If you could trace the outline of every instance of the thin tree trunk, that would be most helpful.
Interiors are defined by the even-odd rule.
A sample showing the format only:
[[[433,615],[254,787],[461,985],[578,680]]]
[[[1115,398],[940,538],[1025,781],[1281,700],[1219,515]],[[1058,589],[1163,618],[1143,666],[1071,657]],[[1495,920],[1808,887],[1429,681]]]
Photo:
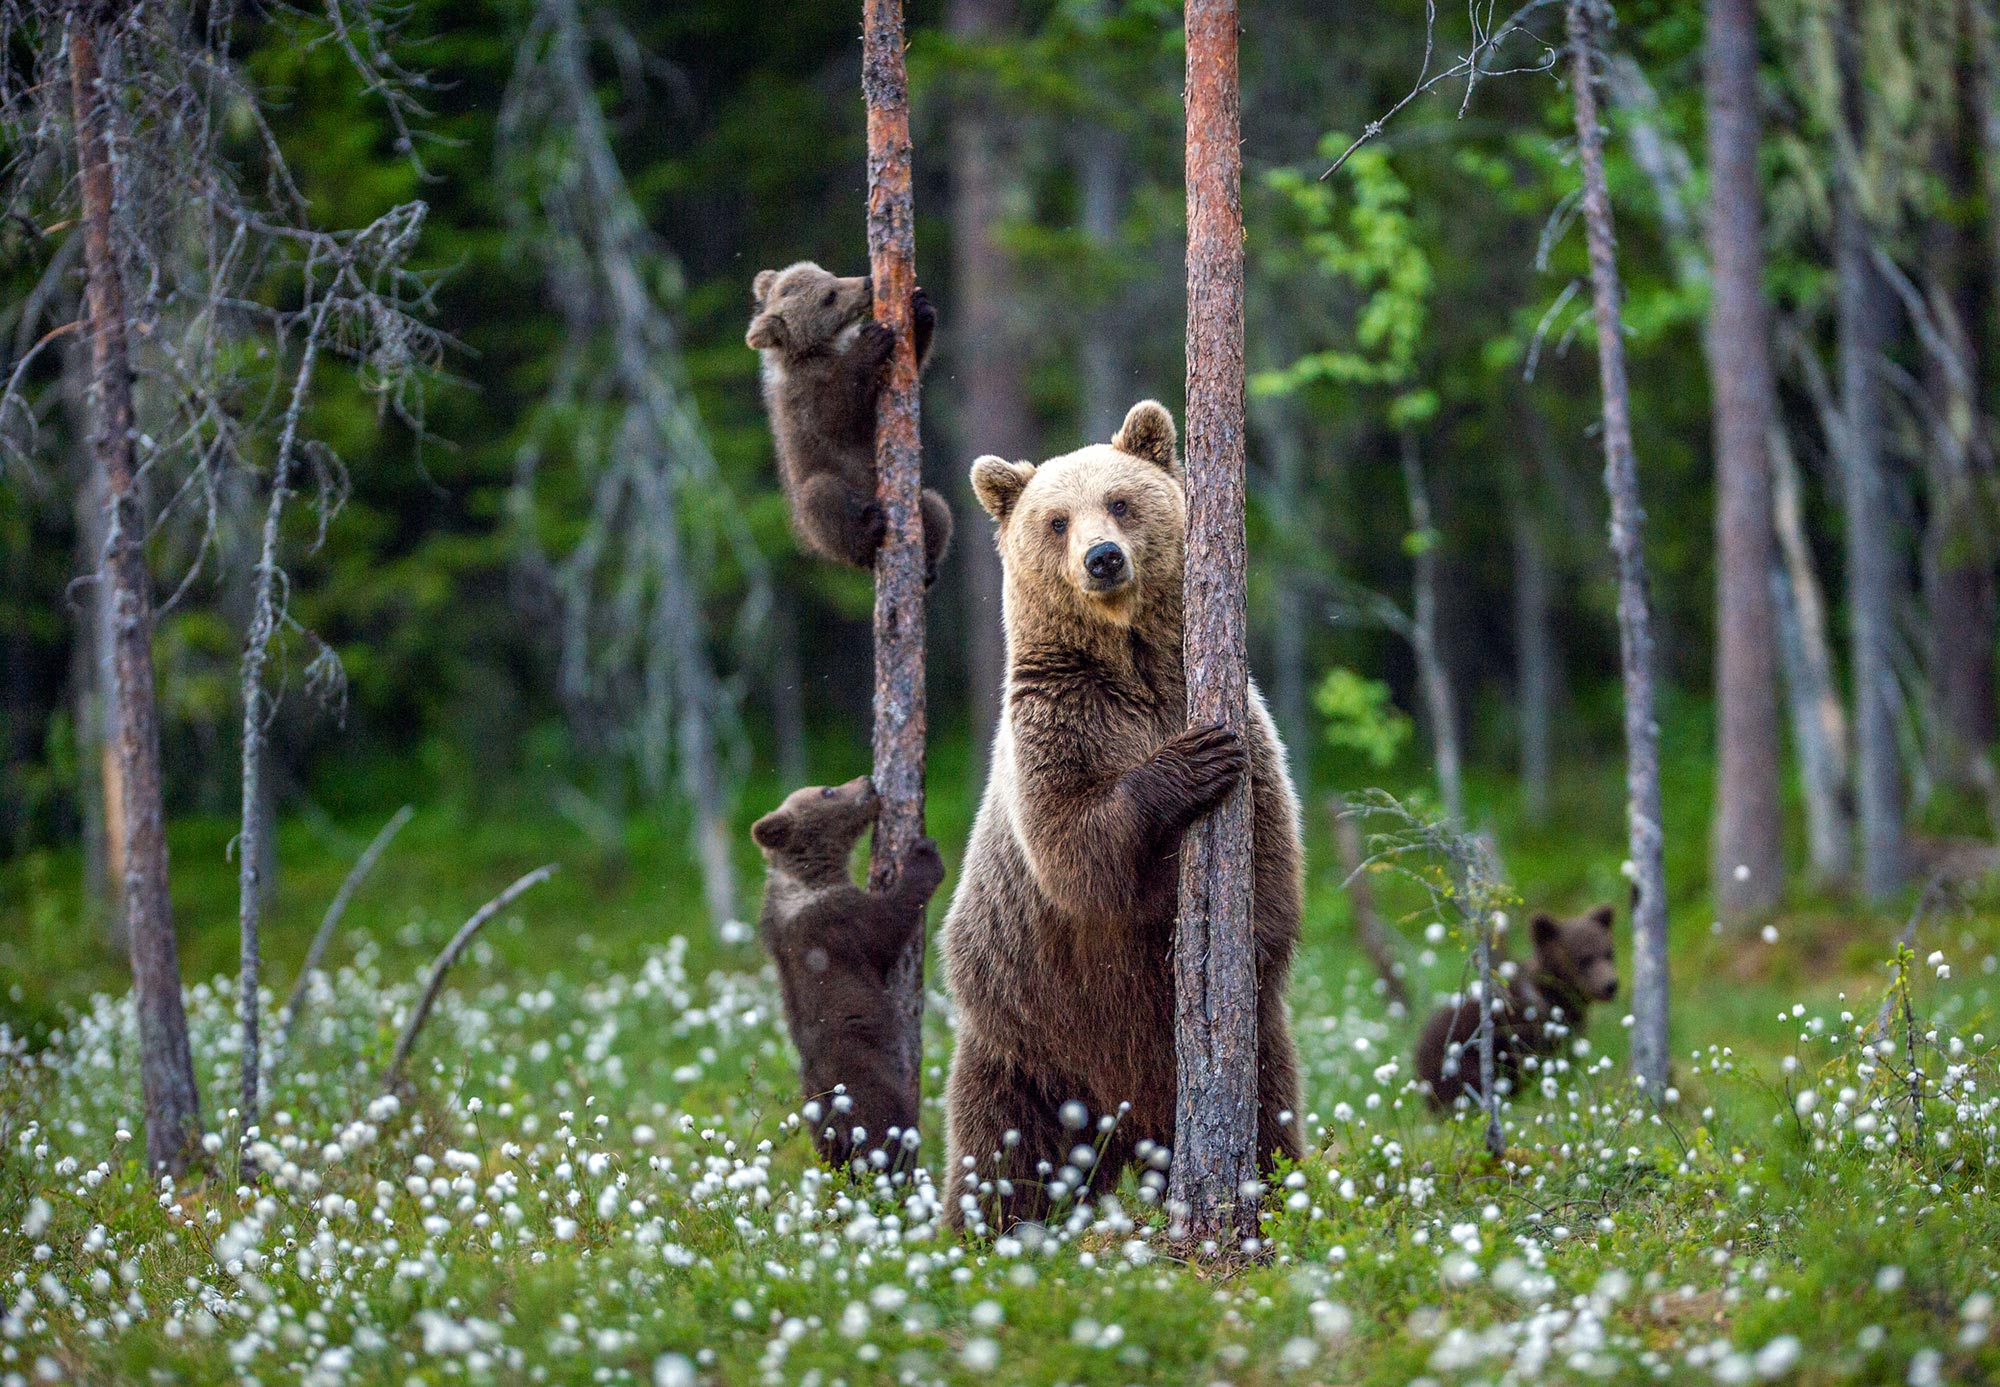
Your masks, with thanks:
[[[117,809],[111,665],[113,627],[106,584],[94,582],[76,596],[74,607],[76,622],[71,664],[71,701],[78,745],[78,800],[80,808],[85,910],[92,922],[106,927],[114,950],[127,949],[116,885],[123,876],[114,864],[112,828]],[[74,516],[77,535],[77,572],[96,572],[102,560],[106,507],[105,487],[94,451],[88,445],[87,369],[78,350],[64,352],[63,397],[77,436]]]
[[[1480,1082],[1480,1105],[1486,1116],[1484,1143],[1489,1154],[1497,1160],[1505,1155],[1505,1139],[1501,1123],[1496,1056],[1497,1001],[1493,963],[1493,921],[1491,912],[1483,910],[1476,924],[1475,954],[1481,1012],[1480,1024],[1476,1034]]]
[[[1017,191],[1018,172],[1003,150],[1004,107],[984,81],[955,99],[950,127],[955,318],[951,324],[962,391],[959,440],[963,457],[992,452],[1011,459],[1030,459],[1035,450],[1027,386],[1027,345],[1019,328],[1019,294],[1011,254],[998,239]],[[997,548],[983,537],[963,546],[967,571],[965,641],[976,747],[985,755],[997,723],[1006,665],[1001,609],[1002,576]],[[1009,32],[1017,19],[1015,0],[950,0],[946,27],[957,42],[975,45],[992,42]],[[1092,436],[1108,442],[1110,431]]]
[[[1706,42],[1707,135],[1711,185],[1708,230],[1713,290],[1707,340],[1714,419],[1717,549],[1716,638],[1717,775],[1710,877],[1717,910],[1724,923],[1739,925],[1762,916],[1778,905],[1784,887],[1776,635],[1769,583],[1772,556],[1772,492],[1767,440],[1776,401],[1763,292],[1762,222],[1757,164],[1761,125],[1757,86],[1756,14],[1754,0],[1709,0]]]
[[[1455,828],[1465,826],[1465,812],[1456,705],[1448,668],[1443,659],[1437,638],[1438,544],[1422,462],[1414,432],[1406,429],[1400,435],[1401,462],[1416,550],[1413,561],[1413,616],[1411,638],[1433,743],[1434,759],[1444,813]]]
[[[267,895],[263,879],[270,852],[267,845],[271,800],[263,764],[272,707],[264,688],[264,670],[280,618],[278,551],[283,511],[300,424],[321,341],[335,296],[331,287],[316,308],[303,345],[273,463],[271,483],[253,581],[249,627],[241,663],[242,733],[241,819],[237,847],[239,867],[239,1023],[241,1030],[241,1064],[239,1088],[239,1132],[245,1135],[258,1123],[260,1088],[260,912]]]
[[[109,145],[99,104],[107,98],[98,63],[98,35],[116,21],[114,8],[75,8],[68,15],[71,93],[78,150],[86,273],[86,331],[91,343],[92,450],[106,487],[107,533],[98,580],[109,593],[118,766],[118,815],[124,829],[121,896],[134,980],[149,1167],[181,1174],[201,1128],[169,896],[152,659],[153,614],[143,546],[146,526],[137,485],[136,435],[121,269],[114,243],[115,197]]]
[[[1796,753],[1799,759],[1807,819],[1810,872],[1819,885],[1844,885],[1852,875],[1853,823],[1850,801],[1847,719],[1836,684],[1826,605],[1804,528],[1802,484],[1788,438],[1774,420],[1769,439],[1773,470],[1773,511],[1782,563],[1773,573],[1774,602]]]
[[[1923,539],[1922,570],[1928,637],[1926,658],[1931,704],[1931,769],[1938,781],[1956,787],[1972,787],[1996,736],[1994,545],[1988,517],[1982,516],[1979,474],[1990,461],[1986,392],[1993,271],[1987,264],[1971,209],[1978,206],[1978,123],[1983,89],[1979,71],[1977,20],[1971,0],[1955,0],[1952,6],[1956,50],[1952,76],[1952,110],[1934,144],[1933,165],[1946,205],[1927,220],[1919,233],[1939,342],[1924,354],[1924,379],[1940,436],[1929,453],[1929,510]]]
[[[1593,0],[1567,0],[1567,29],[1573,67],[1575,114],[1601,382],[1606,485],[1611,506],[1610,543],[1618,571],[1618,605],[1627,749],[1628,835],[1632,877],[1632,981],[1634,1022],[1630,1058],[1635,1080],[1656,1101],[1665,1095],[1669,1069],[1667,928],[1658,732],[1655,710],[1652,620],[1644,553],[1644,517],[1632,434],[1623,339],[1621,297],[1596,86]]]
[[[1838,288],[1837,346],[1841,397],[1850,654],[1856,745],[1856,791],[1861,843],[1861,884],[1868,897],[1879,899],[1894,891],[1903,880],[1902,788],[1893,649],[1896,547],[1883,454],[1885,420],[1879,364],[1890,343],[1893,327],[1890,291],[1872,258],[1872,229],[1862,202],[1858,151],[1868,136],[1858,36],[1859,0],[1844,0],[1834,29],[1840,76],[1843,138],[1835,183],[1835,265]]]
[[[918,380],[909,311],[916,280],[908,95],[901,0],[864,0],[863,84],[868,130],[868,230],[875,319],[895,331],[896,344],[879,409],[877,444],[878,499],[887,518],[886,537],[875,561],[873,778],[882,804],[872,843],[869,888],[887,892],[898,881],[903,860],[924,832],[924,773],[926,732],[924,599]],[[925,934],[920,929],[887,978],[900,1025],[894,1041],[912,1112],[920,1095]]]
[[[1243,733],[1248,725],[1246,602],[1243,281],[1237,7],[1233,0],[1191,0],[1186,7],[1187,373],[1187,490],[1189,515],[1185,575],[1184,661],[1190,725],[1222,724]],[[1257,1233],[1257,977],[1253,934],[1250,787],[1247,775],[1216,807],[1188,830],[1181,847],[1180,913],[1175,933],[1177,1107],[1169,1196],[1188,1241],[1230,1254]]]
[[[1366,859],[1361,831],[1357,820],[1347,812],[1345,801],[1338,794],[1329,797],[1327,810],[1345,891],[1352,907],[1358,940],[1371,962],[1391,1003],[1392,1015],[1406,1014],[1410,998],[1404,979],[1405,967],[1395,946],[1395,937],[1382,920],[1364,864]]]
[[[1519,727],[1519,770],[1524,818],[1537,828],[1547,823],[1552,776],[1552,737],[1556,660],[1550,613],[1550,581],[1547,555],[1539,518],[1526,495],[1515,496],[1511,509],[1517,719]]]

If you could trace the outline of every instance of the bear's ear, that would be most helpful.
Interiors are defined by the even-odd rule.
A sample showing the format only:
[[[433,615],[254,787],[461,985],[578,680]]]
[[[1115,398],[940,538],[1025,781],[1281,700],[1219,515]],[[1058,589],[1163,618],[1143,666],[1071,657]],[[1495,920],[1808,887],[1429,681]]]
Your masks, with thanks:
[[[1169,411],[1157,401],[1146,400],[1133,405],[1111,444],[1118,450],[1154,463],[1171,471],[1177,468],[1178,463],[1176,426]]]
[[[1531,919],[1531,936],[1534,946],[1539,949],[1551,946],[1560,938],[1560,926],[1558,921],[1546,911],[1537,911]]]
[[[753,281],[753,296],[755,304],[761,308],[767,299],[769,292],[777,277],[777,271],[766,269],[758,273]]]
[[[1612,904],[1601,904],[1591,911],[1588,918],[1608,934],[1612,931],[1615,918],[1615,909]]]
[[[752,825],[752,837],[760,847],[773,851],[783,850],[790,841],[793,825],[790,815],[783,808],[766,814]]]
[[[1005,521],[1036,470],[1034,463],[1010,463],[995,455],[985,455],[976,460],[971,471],[971,483],[976,496],[986,511],[997,521]]]

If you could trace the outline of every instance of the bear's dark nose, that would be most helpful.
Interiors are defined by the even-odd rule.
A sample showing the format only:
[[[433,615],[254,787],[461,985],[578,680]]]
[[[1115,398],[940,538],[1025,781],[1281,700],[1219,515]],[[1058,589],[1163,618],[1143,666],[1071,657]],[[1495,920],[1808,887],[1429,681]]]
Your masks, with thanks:
[[[1126,567],[1126,557],[1121,547],[1113,542],[1105,541],[1092,546],[1086,553],[1084,564],[1087,573],[1095,582],[1108,583],[1122,576]]]

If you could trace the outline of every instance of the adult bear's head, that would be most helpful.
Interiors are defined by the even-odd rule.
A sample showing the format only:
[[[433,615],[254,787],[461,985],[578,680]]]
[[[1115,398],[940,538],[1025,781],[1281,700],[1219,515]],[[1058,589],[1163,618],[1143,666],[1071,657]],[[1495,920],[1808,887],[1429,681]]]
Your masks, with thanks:
[[[1126,627],[1165,594],[1178,612],[1186,527],[1186,512],[1174,420],[1162,405],[1149,399],[1133,406],[1113,440],[1035,464],[985,456],[974,462],[971,477],[976,496],[998,525],[997,541],[1006,575],[1006,605],[1010,631],[1034,620]]]

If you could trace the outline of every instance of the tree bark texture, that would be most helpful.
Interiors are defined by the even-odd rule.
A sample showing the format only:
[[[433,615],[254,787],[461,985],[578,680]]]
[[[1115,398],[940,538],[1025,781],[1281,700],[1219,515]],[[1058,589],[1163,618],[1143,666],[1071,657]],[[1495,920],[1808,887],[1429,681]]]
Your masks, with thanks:
[[[1716,645],[1717,775],[1711,862],[1712,890],[1719,916],[1727,924],[1741,924],[1765,915],[1779,903],[1784,885],[1776,635],[1769,582],[1773,546],[1771,472],[1767,441],[1775,398],[1763,288],[1761,211],[1757,161],[1761,126],[1757,86],[1756,13],[1754,0],[1708,0],[1706,45],[1707,138],[1710,173],[1708,240],[1712,265],[1712,296],[1707,338],[1714,422],[1717,548]]]
[[[1951,76],[1951,109],[1934,143],[1933,168],[1945,204],[1920,229],[1921,250],[1939,342],[1924,353],[1924,378],[1938,437],[1928,457],[1929,505],[1921,558],[1929,640],[1925,651],[1931,704],[1931,769],[1938,782],[1958,787],[1974,786],[1996,735],[1994,543],[1990,515],[1982,513],[1981,474],[1991,468],[1989,399],[1993,274],[1979,232],[1979,123],[1985,91],[1980,76],[1977,18],[1972,0],[1954,0],[1951,10],[1955,48]]]
[[[1632,982],[1634,1023],[1630,1052],[1635,1081],[1656,1101],[1664,1094],[1669,1070],[1667,929],[1658,731],[1655,709],[1652,620],[1644,551],[1644,517],[1632,434],[1622,330],[1622,306],[1596,81],[1595,0],[1567,0],[1567,33],[1571,56],[1582,195],[1601,383],[1606,486],[1610,501],[1610,543],[1618,574],[1618,606],[1627,749],[1628,834],[1632,879]]]
[[[916,283],[911,148],[902,0],[864,0],[863,73],[868,143],[868,238],[876,320],[894,331],[896,342],[879,408],[877,441],[878,499],[886,518],[886,536],[875,561],[873,778],[882,804],[870,851],[869,889],[886,892],[898,881],[900,864],[924,831],[924,776],[926,733],[924,560],[920,510],[921,468],[918,379],[909,309]],[[919,930],[888,976],[901,1026],[895,1042],[913,1110],[920,1092],[925,934]]]
[[[149,1167],[181,1174],[202,1126],[190,1052],[169,896],[152,655],[154,620],[143,548],[146,527],[137,480],[136,428],[121,269],[114,243],[115,194],[109,144],[100,105],[106,97],[98,59],[99,34],[115,20],[93,8],[70,11],[68,40],[86,266],[85,329],[91,345],[92,448],[105,488],[107,528],[98,579],[108,595],[104,616],[111,622],[111,676],[118,766],[116,816],[123,829],[120,893],[134,981]]]
[[[1860,0],[1844,0],[1835,29],[1844,141],[1835,178],[1835,268],[1838,285],[1837,330],[1850,646],[1862,889],[1877,900],[1901,886],[1904,870],[1902,783],[1893,652],[1897,549],[1883,454],[1886,421],[1880,365],[1894,328],[1890,289],[1873,260],[1873,230],[1865,207],[1856,152],[1868,136],[1858,31]]]
[[[1186,8],[1187,374],[1187,489],[1189,526],[1185,571],[1184,650],[1190,725],[1222,724],[1242,732],[1247,722],[1243,273],[1237,10],[1233,0],[1191,0]],[[1216,808],[1189,829],[1181,847],[1180,913],[1175,936],[1177,1106],[1169,1196],[1186,1221],[1187,1238],[1231,1253],[1256,1234],[1256,960],[1252,933],[1251,789],[1247,775]]]
[[[1836,683],[1825,599],[1806,534],[1803,513],[1803,487],[1787,436],[1775,420],[1769,437],[1774,486],[1773,513],[1782,563],[1773,572],[1774,611],[1779,624],[1780,648],[1807,818],[1809,862],[1812,879],[1820,885],[1844,885],[1852,875],[1853,819],[1850,801],[1847,718]]]
[[[948,322],[961,392],[959,451],[964,458],[991,452],[1012,460],[1032,459],[1036,448],[1027,389],[1027,354],[1021,332],[1013,256],[998,239],[1018,190],[1018,171],[1005,153],[1004,107],[982,78],[956,97],[950,126],[953,190],[953,316]],[[983,536],[960,546],[965,556],[967,617],[964,628],[975,742],[984,756],[998,720],[1006,662],[1001,610],[1002,576],[997,548]],[[1015,0],[950,0],[946,27],[957,42],[973,45],[991,43],[1009,32],[1015,21]],[[970,498],[969,481],[962,481],[963,494]],[[1109,430],[1091,438],[1109,441]]]
[[[1434,760],[1444,814],[1454,827],[1463,828],[1465,821],[1462,766],[1455,699],[1449,672],[1437,638],[1439,569],[1437,549],[1439,537],[1435,529],[1418,442],[1413,432],[1404,429],[1400,439],[1400,455],[1412,530],[1417,546],[1413,559],[1413,590],[1411,638],[1432,738]]]

